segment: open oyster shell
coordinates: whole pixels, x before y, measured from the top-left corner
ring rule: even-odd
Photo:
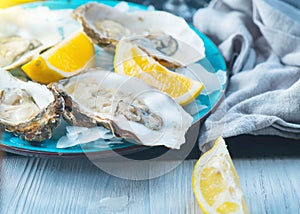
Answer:
[[[115,73],[98,69],[93,69],[86,73],[80,74],[67,79],[62,80],[58,83],[53,83],[51,87],[62,95],[65,101],[65,109],[63,115],[66,121],[72,125],[86,127],[91,127],[101,125],[111,130],[116,137],[128,139],[132,139],[141,144],[150,146],[163,145],[172,148],[179,149],[181,144],[185,143],[185,133],[192,124],[193,118],[183,110],[183,108],[167,95],[153,88],[142,81],[131,77],[119,75]]]
[[[16,135],[28,141],[35,141],[39,142],[48,139],[52,136],[52,131],[59,123],[62,110],[64,105],[63,100],[56,92],[53,92],[45,86],[30,81],[26,82],[20,80],[12,76],[8,71],[0,70],[0,122],[8,132],[12,132]]]
[[[69,35],[73,32],[81,27],[70,15],[72,11],[71,9],[59,10],[51,10],[47,7],[25,8],[21,6],[9,7],[11,8],[0,9],[0,68],[6,70],[10,70],[19,66],[29,61],[38,54],[44,50],[51,47],[61,41],[64,37]]]
[[[92,39],[94,43],[102,47],[108,47],[113,48],[117,45],[118,41],[125,37],[140,36],[145,36],[142,42],[139,39],[139,43],[142,47],[145,43],[144,49],[148,50],[147,52],[158,60],[162,59],[163,63],[168,59],[167,67],[176,67],[185,66],[195,62],[205,57],[205,50],[203,41],[189,26],[184,19],[163,11],[145,11],[123,12],[115,8],[103,4],[95,3],[88,3],[74,10],[73,15],[82,25],[84,30],[88,36]],[[153,48],[153,45],[158,45],[157,47]]]

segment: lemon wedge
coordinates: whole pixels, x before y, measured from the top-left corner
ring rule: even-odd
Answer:
[[[34,59],[26,64],[22,66],[23,71],[33,80],[42,83],[48,83],[57,81],[65,77],[71,76],[78,73],[84,69],[93,66],[95,62],[94,61],[95,51],[94,46],[90,39],[82,32],[80,31],[69,37],[68,37],[58,44],[39,55]]]
[[[243,192],[240,185],[240,181],[228,151],[225,144],[225,141],[221,137],[217,139],[215,144],[212,149],[203,154],[197,162],[192,175],[192,185],[194,193],[199,204],[204,213],[217,213],[222,214],[233,213],[237,214],[244,213],[249,213],[244,199]]]
[[[171,97],[178,103],[182,105],[188,104],[196,98],[200,93],[203,88],[203,84],[181,74],[176,73],[169,70],[150,57],[146,53],[135,44],[125,40],[121,40],[117,45],[116,50],[114,61],[114,68],[116,73],[130,76],[138,78],[144,81],[150,85],[166,93]]]
[[[40,1],[38,0],[12,0],[8,1],[0,1],[0,8],[4,8],[12,6],[19,4],[30,3],[28,2]]]

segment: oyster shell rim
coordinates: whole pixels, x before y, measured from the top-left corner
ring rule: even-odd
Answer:
[[[61,114],[64,108],[64,104],[63,99],[60,95],[53,91],[49,87],[30,81],[28,84],[32,84],[36,87],[41,87],[49,92],[53,97],[49,103],[44,107],[40,111],[37,115],[33,116],[33,117],[19,123],[12,123],[4,119],[0,118],[0,123],[4,128],[5,131],[10,132],[17,136],[30,142],[40,142],[44,140],[48,139],[52,137],[53,129],[59,125],[60,121]],[[16,82],[20,82],[26,85],[27,83],[15,77],[8,71],[1,69],[0,74],[5,72],[6,78],[10,78],[10,81]],[[12,88],[17,88],[15,87],[9,87]]]
[[[126,37],[126,36],[118,40],[114,38],[108,36],[102,33],[96,29],[95,24],[89,23],[93,21],[87,19],[86,11],[91,8],[96,7],[101,8],[98,10],[108,10],[103,12],[105,14],[113,11],[114,13],[113,17],[120,16],[124,16],[128,18],[137,23],[142,22],[147,17],[166,16],[165,19],[167,20],[176,19],[178,25],[180,25],[182,30],[178,33],[177,31],[170,32],[162,30],[160,31],[174,38],[180,46],[178,49],[184,49],[187,47],[191,48],[193,54],[183,60],[175,59],[172,60],[170,56],[168,60],[166,57],[161,58],[157,55],[151,56],[157,60],[158,59],[166,66],[172,69],[184,66],[198,61],[206,57],[205,51],[205,47],[203,39],[195,32],[183,18],[162,10],[156,10],[152,11],[146,10],[142,10],[126,12],[118,10],[114,7],[98,2],[88,2],[80,6],[75,9],[72,14],[73,18],[79,22],[82,26],[84,31],[95,44],[112,52],[114,51],[117,44],[121,39],[125,39],[133,37],[142,36],[146,36],[149,34],[156,33],[155,31],[153,32],[149,31],[149,29],[144,29],[145,31],[144,33],[138,33],[134,32],[131,36]],[[122,22],[115,21],[122,25]],[[158,14],[155,16],[154,13]],[[197,57],[194,56],[196,53]],[[149,32],[145,34],[146,31]]]
[[[71,125],[87,127],[92,127],[96,126],[101,125],[111,130],[115,137],[119,138],[123,138],[127,140],[133,140],[142,145],[150,146],[159,146],[163,145],[167,147],[175,149],[179,149],[181,145],[185,143],[185,134],[188,130],[193,124],[193,117],[188,113],[178,104],[170,97],[165,93],[158,90],[149,85],[143,81],[136,78],[123,75],[117,74],[113,72],[105,70],[101,68],[91,68],[93,69],[88,69],[84,72],[75,75],[70,78],[65,78],[56,83],[51,83],[51,88],[61,95],[65,101],[65,108],[62,114],[63,118]],[[172,139],[167,143],[162,144],[161,142],[156,144],[151,145],[151,144],[144,142],[144,137],[140,139],[137,134],[129,130],[122,128],[111,119],[107,118],[102,118],[98,115],[92,112],[88,112],[85,107],[81,108],[79,103],[71,96],[67,94],[64,90],[64,84],[68,84],[71,78],[77,78],[81,75],[91,74],[94,72],[103,72],[103,75],[111,74],[115,76],[115,77],[119,76],[126,79],[133,79],[139,83],[143,85],[149,89],[153,90],[162,95],[166,99],[171,100],[167,102],[171,102],[176,104],[176,108],[179,108],[180,114],[187,120],[182,120],[180,125],[183,136],[180,135],[180,138],[176,138]],[[165,133],[170,133],[172,129],[171,127],[167,127],[163,126],[165,127],[157,133],[161,133],[163,131],[168,131]],[[174,145],[174,140],[176,142]]]

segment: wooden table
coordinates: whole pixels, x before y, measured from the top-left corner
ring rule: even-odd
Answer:
[[[97,168],[87,158],[79,159],[53,158],[39,158],[7,155],[2,158],[1,169],[0,213],[131,213],[201,213],[192,191],[191,184],[191,175],[196,159],[186,160],[174,170],[162,176],[153,179],[140,181],[122,179],[110,175]],[[238,172],[248,205],[251,213],[300,213],[300,156],[295,153],[291,156],[286,156],[285,151],[299,149],[299,145],[292,142],[283,142],[267,143],[269,150],[275,149],[279,152],[274,155],[265,153],[258,156],[251,156],[251,148],[254,144],[239,142],[239,138],[236,140],[228,139],[229,149],[232,153],[234,163]],[[167,168],[170,162],[162,160],[161,165]],[[242,152],[235,152],[239,150],[248,154],[247,158]],[[260,151],[264,151],[264,146],[260,146]]]

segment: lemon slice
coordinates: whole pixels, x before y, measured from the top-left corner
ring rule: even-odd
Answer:
[[[237,214],[244,213],[249,213],[246,205],[238,176],[224,141],[221,137],[217,139],[215,144],[212,149],[205,153],[201,157],[197,162],[194,169],[192,177],[192,186],[197,200],[204,213],[218,213],[222,214],[233,213]]]
[[[30,3],[28,2],[40,1],[38,0],[12,0],[8,1],[0,1],[0,8],[4,8],[12,6],[19,4]]]
[[[181,74],[176,73],[169,70],[150,57],[141,49],[136,45],[130,42],[125,40],[121,40],[116,47],[116,51],[114,61],[114,68],[116,73],[122,74],[138,78],[144,81],[150,85],[166,93],[171,97],[178,103],[182,105],[188,104],[196,98],[200,93],[203,88],[203,84]]]
[[[82,32],[80,31],[65,39],[61,42],[55,46],[49,49],[31,61],[21,67],[24,71],[32,80],[43,83],[48,83],[57,81],[65,77],[71,76],[78,73],[84,69],[90,67],[94,66],[94,61],[95,51],[94,46],[90,39]]]

